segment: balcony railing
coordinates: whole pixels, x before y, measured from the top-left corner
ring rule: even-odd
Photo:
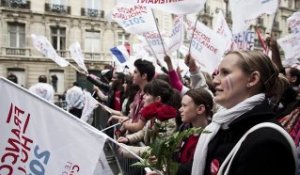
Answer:
[[[111,59],[111,54],[109,53],[98,53],[84,52],[84,56],[85,60],[94,61],[111,61],[112,57]]]
[[[30,54],[30,49],[26,48],[16,48],[6,47],[2,47],[2,53],[7,56],[29,56]]]
[[[56,52],[58,53],[57,54],[62,57],[65,58],[71,57],[70,56],[69,51],[65,50],[60,50]]]
[[[104,11],[102,10],[94,9],[86,8],[88,9],[84,8],[81,8],[81,16],[97,17],[104,18]]]
[[[45,6],[45,11],[48,12],[52,12],[62,14],[71,14],[71,7],[69,6],[64,5],[60,4],[52,4],[46,3]]]
[[[1,3],[0,4],[2,7],[14,8],[25,9],[30,9],[31,4],[30,1],[26,0],[27,1],[17,0],[0,0]]]

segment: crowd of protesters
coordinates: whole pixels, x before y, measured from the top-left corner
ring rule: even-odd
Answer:
[[[190,128],[202,128],[209,132],[200,134],[193,134],[183,140],[174,154],[174,160],[180,164],[176,174],[184,175],[191,174],[196,175],[200,174],[211,175],[219,174],[244,175],[249,174],[293,175],[297,172],[297,160],[295,153],[300,141],[300,110],[299,106],[300,94],[299,88],[300,82],[300,70],[294,67],[283,67],[276,42],[269,40],[269,45],[272,52],[272,59],[260,51],[233,51],[226,53],[213,76],[203,72],[196,62],[196,58],[187,55],[185,60],[190,72],[190,84],[181,77],[180,72],[173,68],[172,58],[167,55],[163,58],[167,66],[167,73],[157,74],[153,63],[142,59],[137,59],[134,63],[134,73],[127,75],[121,72],[110,72],[112,76],[105,82],[101,81],[96,82],[95,77],[87,76],[95,84],[94,89],[96,95],[109,107],[113,110],[107,124],[121,123],[120,132],[117,133],[117,141],[127,146],[128,149],[140,156],[151,151],[150,145],[157,134],[169,137],[176,131],[181,132]],[[66,96],[68,111],[74,115],[80,118],[83,106],[83,92],[76,82],[73,87],[66,91]],[[46,83],[45,76],[41,76],[38,82],[48,90],[42,90],[33,86],[29,90],[50,101],[53,101],[53,88],[49,88]],[[132,154],[121,148],[118,153],[125,157],[134,158]],[[164,124],[165,130],[158,129],[156,123]],[[9,79],[16,82],[16,77],[9,75]],[[147,174],[159,174],[160,172],[154,171]],[[139,142],[143,142],[143,146],[136,145]]]

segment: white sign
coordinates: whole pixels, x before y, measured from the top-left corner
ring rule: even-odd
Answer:
[[[251,22],[261,15],[265,13],[270,15],[275,13],[278,7],[278,0],[231,0],[229,1],[230,7],[230,9],[232,13],[232,33],[235,34],[245,31],[250,27]]]
[[[72,59],[77,63],[79,67],[85,71],[87,74],[88,72],[88,71],[84,63],[84,57],[79,43],[77,42],[76,42],[72,44],[69,48],[71,55]]]
[[[231,50],[254,50],[254,45],[255,39],[254,41],[255,36],[255,32],[249,30],[247,31],[246,31],[236,34],[233,35],[233,43],[231,47]]]
[[[31,38],[32,36],[33,46],[46,57],[51,59],[59,65],[59,66],[64,67],[68,66],[70,64],[66,60],[58,55],[55,50],[51,44],[47,39],[46,37],[42,36],[37,36],[33,34],[32,33]]]
[[[184,37],[184,28],[183,17],[181,16],[177,16],[174,21],[173,30],[172,28],[172,33],[169,39],[167,50],[168,53],[172,53],[173,51],[178,50],[183,43]]]
[[[203,9],[206,2],[206,0],[118,0],[118,2],[133,4],[139,4],[141,5],[148,6],[151,8],[159,10],[164,11],[175,14],[183,14],[196,13]]]
[[[228,26],[227,22],[226,21],[222,12],[223,11],[219,11],[217,15],[217,17],[215,21],[214,22],[213,28],[215,32],[222,36],[226,42],[226,49],[227,51],[230,47],[232,43],[232,33]]]
[[[111,18],[114,20],[121,26],[129,33],[138,34],[147,32],[156,31],[156,24],[151,10],[145,6],[141,5],[135,5],[122,3],[118,3],[114,8],[112,11]]]
[[[204,25],[203,23],[198,22],[195,29],[194,26],[195,20],[192,20],[188,18],[187,19],[186,25],[188,33],[191,37],[193,34],[193,38],[191,42],[191,56],[195,58],[201,66],[201,69],[206,71],[211,74],[213,73],[220,61],[224,53],[226,46],[226,41],[218,34]]]
[[[288,18],[287,21],[288,26],[291,30],[292,33],[300,33],[300,12],[294,12],[296,13],[292,13],[294,14]]]
[[[1,113],[0,124],[0,156],[1,160],[0,169],[0,174],[10,174],[14,175],[27,174],[34,174],[61,175],[65,174],[82,175],[92,175],[96,169],[101,165],[99,171],[103,174],[113,175],[103,153],[103,146],[107,137],[102,133],[91,126],[54,105],[49,103],[30,93],[25,89],[16,85],[1,77],[0,78],[0,86],[1,92],[0,109]]]
[[[278,44],[280,45],[283,50],[285,54],[285,58],[288,59],[295,59],[300,58],[300,33],[296,33],[298,34],[290,34],[284,37],[277,40]]]

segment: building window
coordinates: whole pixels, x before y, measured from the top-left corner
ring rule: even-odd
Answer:
[[[25,74],[25,70],[21,68],[9,68],[7,69],[8,75],[9,76],[15,76],[17,80],[17,84],[21,85],[22,87],[26,87],[26,83],[25,85],[26,79]]]
[[[288,0],[288,8],[293,8],[293,0]]]
[[[54,49],[62,51],[66,50],[66,30],[65,28],[57,27],[51,27],[51,41],[54,48]]]
[[[85,52],[92,53],[100,53],[100,32],[98,31],[86,31],[85,36],[85,46],[84,48]]]
[[[17,23],[8,23],[8,27],[9,41],[9,47],[20,48],[25,48],[25,24]]]
[[[100,10],[100,0],[86,0],[86,12],[88,16],[95,17],[99,16]]]
[[[52,0],[51,3],[51,9],[57,11],[62,12],[67,10],[67,4],[68,4],[67,0]]]
[[[55,70],[50,70],[49,74],[50,76],[50,78],[48,82],[52,85],[56,93],[61,94],[63,94],[65,90],[64,85],[64,72],[63,70],[59,70],[53,69]]]
[[[117,45],[122,45],[127,42],[129,42],[129,36],[131,35],[123,33],[118,33],[118,38]]]

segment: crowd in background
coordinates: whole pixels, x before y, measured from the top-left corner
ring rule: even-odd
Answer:
[[[173,68],[172,59],[167,55],[163,58],[167,66],[165,73],[156,74],[153,63],[142,59],[137,59],[134,63],[134,72],[130,74],[125,74],[121,72],[115,72],[113,69],[102,71],[106,80],[98,79],[92,75],[87,75],[87,79],[94,83],[93,95],[102,103],[104,103],[114,111],[106,124],[122,123],[115,137],[117,141],[126,145],[128,149],[140,156],[147,152],[151,152],[150,145],[158,134],[167,138],[177,131],[182,132],[191,128],[205,128],[209,133],[193,134],[183,140],[174,154],[174,160],[180,164],[176,174],[197,174],[214,175],[221,171],[230,174],[272,174],[293,175],[297,167],[294,155],[295,147],[299,147],[300,135],[299,105],[300,95],[300,70],[295,67],[283,67],[281,62],[277,44],[274,40],[270,40],[269,45],[272,52],[272,58],[258,51],[236,51],[230,52],[225,55],[218,68],[212,76],[202,71],[196,60],[189,55],[185,56],[185,62],[189,68],[190,77],[181,77],[180,70]],[[66,90],[65,97],[68,111],[80,119],[84,105],[84,92],[76,81],[72,87]],[[51,102],[54,98],[54,88],[48,84],[46,76],[40,76],[37,84],[29,88],[29,91]],[[132,154],[121,148],[117,151],[121,156],[133,158]],[[254,127],[267,122],[275,125],[252,129]],[[12,81],[17,82],[16,76],[10,75],[6,77]],[[277,126],[282,127],[291,137],[287,137]],[[157,127],[157,123],[164,126],[164,131]],[[137,145],[142,141],[144,146]],[[158,172],[151,172],[150,174],[158,174]],[[293,145],[288,141],[293,140]]]

